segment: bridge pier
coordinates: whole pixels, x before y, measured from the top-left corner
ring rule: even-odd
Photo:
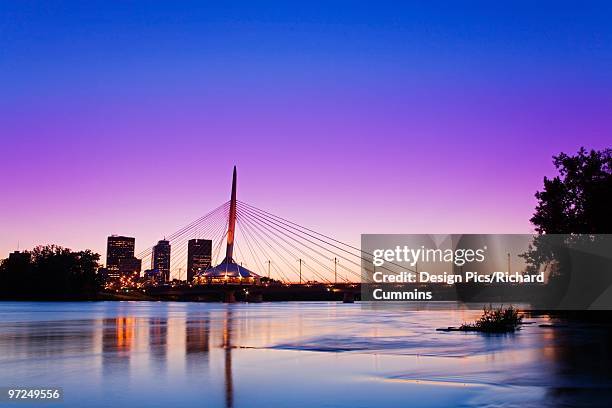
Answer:
[[[345,291],[343,294],[343,303],[354,303],[355,299],[355,294],[351,291]]]

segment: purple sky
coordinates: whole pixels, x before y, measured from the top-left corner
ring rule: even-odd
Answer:
[[[293,9],[269,6],[227,9],[197,5],[124,5],[55,3],[42,9],[34,3],[2,4],[0,26],[5,46],[0,57],[0,127],[1,147],[0,254],[45,243],[55,243],[77,249],[88,248],[104,254],[107,234],[135,235],[139,251],[229,199],[232,164],[238,165],[238,199],[356,245],[361,233],[531,233],[530,216],[544,175],[554,175],[551,156],[562,151],[609,147],[612,133],[612,39],[609,7],[593,3],[586,9],[566,4],[534,9],[524,2],[509,9],[494,9],[486,3],[468,10],[407,5],[400,10],[380,2],[347,8],[341,4],[305,6]]]

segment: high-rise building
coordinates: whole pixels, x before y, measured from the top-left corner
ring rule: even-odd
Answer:
[[[144,271],[144,275],[145,281],[148,284],[156,285],[162,283],[162,279],[161,275],[159,271],[155,269],[148,269]]]
[[[191,282],[196,274],[211,267],[212,242],[211,240],[201,239],[192,239],[188,241],[187,270],[187,278],[188,282]]]
[[[122,276],[140,273],[141,267],[141,260],[134,258],[135,238],[122,236],[113,235],[108,237],[107,244],[107,256],[106,260],[107,276],[110,279],[115,279]]]
[[[131,257],[121,262],[121,272],[126,275],[131,275],[136,274],[140,275],[142,268],[142,260],[135,257]]]
[[[31,254],[28,252],[25,252],[15,251],[9,254],[8,262],[12,262],[25,264],[29,264],[31,260]]]
[[[162,277],[165,282],[170,282],[170,270],[171,248],[170,242],[166,240],[160,240],[157,245],[153,246],[151,269],[155,269],[159,271]]]
[[[10,253],[8,259],[6,260],[6,264],[9,270],[13,271],[13,273],[23,273],[30,268],[31,258],[31,254],[28,252],[13,251],[15,252]]]

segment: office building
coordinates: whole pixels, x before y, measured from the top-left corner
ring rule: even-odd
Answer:
[[[107,279],[116,279],[126,275],[139,274],[141,270],[141,260],[134,257],[135,242],[135,238],[122,236],[113,235],[108,237],[107,242],[107,255],[106,259]]]
[[[13,251],[15,252],[10,253],[8,258],[8,262],[13,263],[26,265],[30,263],[31,259],[31,254],[28,252]]]
[[[170,282],[170,270],[171,248],[170,242],[166,240],[160,240],[157,245],[153,246],[151,269],[157,270],[159,271],[164,282]]]
[[[211,265],[212,241],[204,239],[192,239],[188,241],[187,268],[187,281],[191,283],[195,275],[208,269]]]

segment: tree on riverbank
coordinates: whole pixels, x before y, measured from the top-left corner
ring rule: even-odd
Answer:
[[[551,179],[544,177],[544,189],[535,193],[538,203],[535,213],[530,221],[534,224],[538,233],[555,234],[603,234],[612,233],[612,149],[606,149],[599,151],[593,150],[587,151],[583,146],[574,157],[563,153],[553,157],[553,163],[558,171],[559,175]]]
[[[43,299],[94,298],[100,286],[96,273],[99,266],[100,255],[89,250],[73,252],[69,249],[54,245],[36,246],[32,251],[20,253],[13,257],[3,260],[0,264],[0,294],[1,298],[26,299]]]
[[[569,283],[572,273],[578,272],[582,275],[587,275],[592,282],[603,288],[608,287],[610,264],[605,256],[584,256],[584,254],[603,254],[611,239],[603,235],[594,234],[612,234],[612,149],[605,149],[598,151],[581,148],[574,156],[563,153],[553,157],[553,163],[559,174],[552,178],[544,177],[544,189],[535,193],[538,203],[531,221],[539,234],[533,241],[528,251],[522,255],[528,265],[528,273],[532,273],[544,265],[551,266],[548,295],[562,298]]]

